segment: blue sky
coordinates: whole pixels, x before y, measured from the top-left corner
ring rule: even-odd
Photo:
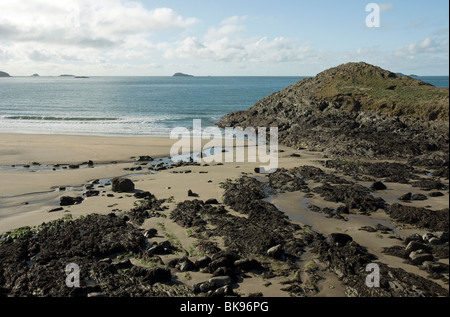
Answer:
[[[82,75],[112,75],[163,76],[181,72],[197,75],[252,76],[276,75],[298,76],[314,75],[327,68],[351,61],[364,61],[397,72],[424,75],[449,75],[449,6],[446,0],[417,1],[395,0],[375,3],[380,7],[380,27],[366,27],[366,5],[373,1],[349,0],[342,1],[330,0],[226,0],[96,0],[0,0],[0,69],[14,75],[30,75],[37,72],[43,75],[57,75],[63,73],[72,73]]]

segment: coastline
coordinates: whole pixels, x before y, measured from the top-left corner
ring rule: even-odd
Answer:
[[[264,181],[265,176],[255,173],[255,168],[261,164],[249,162],[213,164],[186,165],[156,172],[149,171],[147,165],[141,170],[131,170],[140,166],[132,157],[147,155],[157,159],[169,156],[171,146],[178,140],[160,137],[128,137],[0,134],[0,166],[38,163],[42,165],[79,163],[93,160],[93,168],[31,170],[23,169],[0,169],[0,234],[25,226],[38,226],[70,215],[72,220],[92,214],[122,214],[136,207],[137,200],[133,193],[148,191],[159,199],[165,199],[167,210],[162,213],[166,216],[150,217],[139,227],[142,231],[161,227],[177,240],[184,250],[190,250],[196,242],[195,237],[188,234],[187,230],[168,217],[180,202],[214,199],[224,205],[224,183],[248,176]],[[336,208],[340,205],[327,201],[318,195],[306,196],[302,192],[288,190],[269,196],[268,200],[287,215],[291,222],[326,236],[334,232],[341,232],[349,235],[377,256],[380,261],[423,277],[427,279],[427,272],[396,257],[383,253],[383,249],[401,245],[404,238],[414,233],[425,234],[428,230],[396,223],[383,211],[366,214],[352,211],[346,221],[310,211],[309,204],[332,208]],[[244,279],[234,291],[245,297],[259,292],[268,297],[284,297],[292,295],[286,288],[285,280],[292,280],[294,272],[289,272],[282,262],[271,263],[280,267],[273,278],[251,273],[251,278]],[[311,290],[308,296],[327,297],[341,297],[346,295],[344,283],[334,274],[328,271],[325,265],[308,248],[302,256],[300,266],[304,268],[307,264],[315,263],[322,279],[316,282],[306,269],[301,273],[301,279],[315,281],[315,291]],[[62,210],[49,212],[58,207],[61,196],[83,196],[87,189],[82,186],[96,179],[110,179],[123,175],[132,180],[136,186],[136,191],[129,193],[113,193],[110,184],[96,189],[100,192],[98,196],[85,197],[82,203],[66,207]],[[322,153],[279,146],[279,167],[282,171],[305,166],[313,166],[342,177],[349,177],[324,167],[321,163],[325,160]],[[383,197],[389,204],[397,202],[398,196],[412,188],[408,185],[387,182],[389,190],[376,192],[374,196]],[[448,207],[448,190],[443,196],[423,201],[411,201],[408,205],[439,210]],[[185,272],[174,273],[178,280],[189,288],[208,279],[212,275],[199,272],[189,272],[189,278]],[[370,233],[360,229],[366,226],[375,226],[382,223],[395,231]],[[321,182],[312,181],[307,183],[313,191]],[[160,256],[167,265],[174,255]],[[226,248],[222,239],[213,238],[221,248]],[[372,181],[367,179],[359,183],[368,188]],[[155,242],[164,242],[167,238],[163,236],[151,240]],[[449,285],[439,280],[432,280],[447,289]],[[191,190],[199,196],[190,197],[187,190]],[[415,193],[429,193],[414,188]],[[440,260],[448,266],[448,259]],[[236,211],[229,211],[234,216]]]

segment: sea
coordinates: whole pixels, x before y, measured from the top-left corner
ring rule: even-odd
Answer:
[[[78,78],[67,76],[57,77],[20,77],[0,78],[0,133],[47,134],[89,135],[108,136],[168,136],[176,127],[192,128],[194,119],[201,119],[202,128],[213,126],[227,113],[246,110],[263,98],[287,87],[306,77],[149,77],[100,77]],[[449,76],[429,76],[418,78],[437,87],[449,87]]]

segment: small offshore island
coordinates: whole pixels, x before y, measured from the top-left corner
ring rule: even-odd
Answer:
[[[449,297],[449,89],[436,87],[414,78],[400,75],[366,63],[349,63],[324,71],[313,78],[304,79],[259,101],[250,109],[225,115],[217,124],[221,127],[278,127],[280,144],[278,152],[279,166],[275,173],[261,174],[257,161],[211,164],[203,160],[168,164],[164,162],[174,141],[162,138],[138,138],[90,137],[39,135],[10,135],[0,140],[1,166],[14,165],[14,169],[0,171],[0,178],[12,180],[7,184],[0,184],[0,191],[6,196],[0,226],[0,296],[167,297]],[[80,271],[80,287],[67,288],[65,267],[71,263],[78,264]],[[379,278],[375,287],[366,281],[374,268],[379,268]],[[23,193],[46,192],[46,198]],[[32,168],[41,170],[30,174]]]
[[[179,73],[175,73],[172,77],[195,77],[192,75],[181,73],[177,72]]]

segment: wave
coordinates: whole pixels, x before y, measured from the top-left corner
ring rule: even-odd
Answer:
[[[42,116],[35,116],[19,115],[17,116],[2,116],[1,119],[8,120],[32,120],[53,121],[82,121],[80,122],[87,121],[114,121],[121,120],[118,118],[105,118],[83,117],[64,117]]]

